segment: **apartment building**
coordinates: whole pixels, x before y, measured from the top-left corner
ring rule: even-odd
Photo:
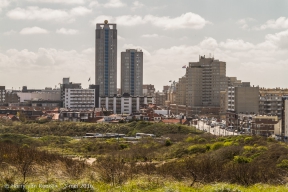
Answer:
[[[5,86],[0,86],[0,103],[5,103],[5,97],[6,93]]]
[[[121,52],[121,90],[122,94],[127,93],[133,96],[142,96],[143,94],[143,54],[142,50],[134,49],[126,49],[126,52]]]
[[[187,79],[186,81],[186,76],[181,77],[183,78],[179,78],[179,80],[177,84],[176,85],[176,94],[175,99],[176,99],[175,103],[178,105],[186,105],[186,83]]]
[[[97,23],[96,25],[95,38],[96,36],[95,45],[95,85],[99,85],[100,96],[112,96],[117,93],[117,31],[116,24],[110,24],[106,19],[103,23]]]
[[[206,58],[205,55],[199,57],[199,62],[189,62],[189,67],[186,68],[186,105],[191,106],[216,107],[220,107],[220,91],[226,91],[228,84],[226,74],[226,63],[212,58]]]
[[[165,106],[165,102],[166,100],[167,94],[163,92],[159,92],[159,91],[155,93],[155,104],[158,106]]]
[[[255,116],[253,117],[252,118],[252,126],[251,130],[252,134],[257,135],[265,136],[268,137],[271,135],[280,135],[281,133],[281,120],[276,116]]]
[[[154,96],[155,92],[155,88],[154,85],[150,84],[144,84],[143,87],[143,96],[155,97]]]
[[[100,97],[99,99],[100,107],[104,108],[107,110],[112,110],[114,114],[130,114],[134,113],[139,112],[141,107],[145,105],[152,104],[154,104],[154,98],[149,96],[150,97],[144,96],[132,96],[126,93],[121,96],[105,97]]]
[[[282,126],[281,135],[287,137],[288,137],[288,96],[283,96],[282,99],[283,106],[282,117]]]
[[[260,96],[259,107],[259,114],[262,115],[275,115],[279,117],[277,118],[282,118],[283,114],[282,115],[284,104],[281,97],[288,96],[288,89],[274,88],[273,89],[269,88],[260,88],[259,91]]]
[[[94,108],[95,106],[95,97],[96,93],[95,89],[74,89],[66,88],[65,91],[65,97],[64,106],[62,107],[74,110],[82,111],[85,110],[90,110]]]
[[[251,87],[249,82],[243,82],[243,83],[231,86],[228,87],[227,96],[227,110],[231,112],[235,112],[236,114],[241,113],[249,113],[257,114],[259,110],[259,87]]]

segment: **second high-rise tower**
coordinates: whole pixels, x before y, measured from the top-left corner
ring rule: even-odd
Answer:
[[[96,32],[95,37],[96,35],[95,52],[95,84],[99,86],[99,96],[112,96],[117,93],[117,31],[116,24],[108,24],[108,20],[105,20],[104,23],[96,23]]]

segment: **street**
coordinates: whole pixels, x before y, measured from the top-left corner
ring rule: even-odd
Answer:
[[[212,134],[220,136],[237,135],[239,134],[237,133],[232,131],[228,131],[224,129],[222,129],[218,126],[212,127],[211,126],[206,124],[202,121],[198,121],[197,124],[196,128],[200,130],[210,132]]]

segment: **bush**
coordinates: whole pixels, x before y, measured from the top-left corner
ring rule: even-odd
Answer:
[[[208,141],[204,138],[201,138],[197,140],[199,141],[197,142],[202,143],[206,142]]]
[[[251,137],[246,137],[244,140],[245,143],[252,141],[254,139]]]
[[[169,146],[173,144],[172,143],[171,140],[167,139],[165,142],[165,146]]]
[[[247,151],[253,151],[254,149],[254,147],[250,146],[244,146],[243,149]]]
[[[252,160],[253,159],[242,156],[234,156],[234,162],[239,163],[250,163]]]
[[[282,162],[276,165],[279,169],[280,168],[288,169],[288,159],[285,159],[281,161]]]
[[[233,145],[233,141],[228,141],[227,143],[227,140],[224,144],[225,147]]]
[[[212,143],[211,150],[215,150],[219,149],[225,145],[221,142],[217,142],[213,144]]]
[[[267,147],[263,146],[259,146],[258,145],[257,150],[263,151],[267,151],[269,149]]]
[[[194,153],[205,153],[207,149],[206,150],[206,145],[193,145],[189,147],[188,146],[188,151],[193,154]]]

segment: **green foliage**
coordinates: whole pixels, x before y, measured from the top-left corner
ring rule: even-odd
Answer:
[[[249,163],[253,160],[250,158],[249,158],[242,156],[234,156],[234,160],[233,158],[234,162],[242,164],[240,163]]]
[[[211,150],[215,150],[219,149],[224,146],[223,142],[216,142],[211,145]]]
[[[206,151],[206,145],[196,144],[198,145],[193,145],[188,147],[188,151],[193,154],[196,153],[205,153]]]
[[[189,142],[193,142],[194,140],[194,138],[190,136],[184,141]]]
[[[267,151],[269,149],[267,147],[263,146],[259,146],[255,149],[262,151]]]
[[[225,141],[224,145],[225,147],[233,145],[233,141]]]
[[[171,146],[172,144],[171,140],[170,139],[166,139],[168,140],[165,140],[165,146]]]
[[[129,147],[128,144],[122,143],[119,145],[121,148],[121,149],[125,149]]]
[[[280,168],[288,169],[288,159],[285,159],[281,161],[282,162],[276,165],[279,169]]]
[[[254,148],[253,146],[244,146],[243,149],[247,151],[251,151],[255,149]]]
[[[208,141],[204,138],[202,138],[198,139],[199,144],[200,143],[204,143]]]
[[[253,138],[251,137],[246,137],[244,140],[245,144],[246,143],[253,140]]]

